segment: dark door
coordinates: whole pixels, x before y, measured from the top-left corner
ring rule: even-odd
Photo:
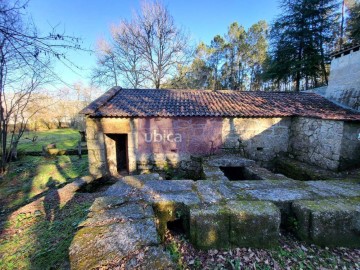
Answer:
[[[127,134],[117,134],[116,137],[115,142],[116,140],[116,150],[117,168],[119,174],[122,171],[128,171],[127,144]]]
[[[110,173],[114,174],[119,173],[119,174],[123,173],[128,172],[128,151],[127,153],[128,145],[128,138],[127,134],[106,134],[105,141],[106,139],[107,159]]]

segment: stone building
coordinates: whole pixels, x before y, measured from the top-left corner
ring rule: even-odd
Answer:
[[[265,166],[270,166],[274,158],[280,153],[289,153],[299,160],[331,170],[341,170],[360,164],[360,113],[341,107],[321,96],[313,93],[263,92],[215,91],[136,89],[125,89],[114,87],[92,103],[81,112],[86,115],[86,126],[90,171],[94,175],[116,174],[125,171],[133,173],[154,168],[188,167],[197,156],[226,152],[239,152]]]
[[[329,84],[326,90],[325,97],[344,106],[347,106],[353,109],[360,111],[360,44],[355,45],[351,45],[343,49],[333,53],[333,59],[331,63],[330,76],[329,80]]]

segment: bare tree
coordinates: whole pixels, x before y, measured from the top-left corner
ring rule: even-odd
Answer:
[[[99,86],[118,86],[119,82],[118,77],[120,76],[118,67],[117,62],[118,62],[114,53],[114,50],[110,44],[104,39],[99,39],[97,45],[96,53],[97,59],[97,66],[93,69],[91,77],[92,84]]]
[[[145,76],[146,69],[139,50],[136,49],[137,38],[132,34],[136,32],[133,25],[123,20],[118,26],[113,26],[111,30],[112,34],[113,44],[113,48],[117,61],[117,66],[120,72],[125,78],[125,86],[129,85],[132,88],[138,89],[137,88],[141,87],[146,78]]]
[[[26,7],[27,3],[20,0],[16,1],[4,0],[0,0],[0,155],[1,153],[0,176],[6,172],[6,166],[11,156],[13,156],[19,140],[27,123],[29,115],[25,115],[25,109],[28,105],[34,93],[49,74],[54,75],[49,64],[49,58],[55,58],[67,65],[71,65],[71,61],[66,58],[66,51],[69,49],[80,49],[79,43],[79,39],[61,34],[57,34],[55,29],[48,35],[43,36],[38,33],[34,25],[30,22],[25,22],[23,11]],[[12,121],[14,123],[13,130],[9,129],[9,125]],[[11,133],[10,138],[7,136]]]
[[[2,138],[7,137],[6,144],[3,145],[4,149],[2,157],[2,163],[5,163],[10,160],[17,160],[17,148],[19,141],[27,127],[29,121],[42,107],[38,106],[31,111],[28,110],[29,105],[35,102],[36,98],[37,98],[36,93],[40,86],[48,82],[47,77],[48,75],[43,65],[36,66],[36,62],[35,64],[37,70],[35,71],[31,69],[29,70],[28,79],[26,80],[19,81],[15,89],[11,89],[4,97],[3,103],[4,109],[3,116],[3,120],[6,124],[1,127],[3,127],[1,137]]]
[[[186,53],[187,39],[183,32],[178,28],[176,26],[173,18],[166,7],[159,2],[142,2],[141,13],[136,15],[132,23],[138,26],[133,28],[138,30],[133,33],[138,39],[138,43],[134,44],[139,52],[144,58],[144,60],[149,68],[146,75],[152,82],[154,86],[158,89],[166,76],[176,69],[178,64],[182,64],[185,59]]]
[[[166,7],[159,2],[142,2],[141,11],[136,13],[131,21],[122,20],[119,25],[112,29],[112,48],[107,55],[115,56],[115,59],[109,57],[109,62],[114,63],[113,67],[99,61],[95,73],[100,78],[99,70],[105,70],[111,73],[121,74],[124,85],[129,85],[135,88],[151,83],[153,87],[159,89],[168,76],[175,73],[178,66],[184,64],[187,58],[188,39],[184,32],[175,25],[174,20]],[[105,78],[103,75],[102,80],[106,84]],[[116,85],[119,82],[115,81]],[[108,80],[113,82],[115,80]]]

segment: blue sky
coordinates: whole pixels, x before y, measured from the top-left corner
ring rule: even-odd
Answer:
[[[130,18],[133,10],[137,9],[140,5],[140,1],[136,0],[40,0],[30,0],[27,11],[32,17],[40,32],[46,34],[52,26],[57,26],[61,33],[64,29],[67,34],[83,38],[83,47],[88,48],[94,48],[96,44],[96,40],[101,37],[108,37],[110,24],[117,23],[123,18]],[[169,9],[175,20],[176,24],[184,28],[190,33],[192,40],[196,43],[200,41],[207,43],[217,34],[224,34],[231,23],[235,21],[247,28],[258,21],[264,18],[269,24],[278,14],[278,0],[221,0],[163,0],[163,2]],[[88,53],[83,53],[77,52],[68,54],[74,63],[83,68],[75,73],[58,64],[56,66],[56,71],[63,80],[69,84],[79,81],[87,83],[91,68],[95,66],[96,61],[95,56]]]

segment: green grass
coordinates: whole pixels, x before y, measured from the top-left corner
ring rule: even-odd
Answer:
[[[10,270],[15,269],[68,269],[68,249],[75,233],[77,229],[77,225],[86,218],[87,211],[91,204],[91,200],[78,203],[75,201],[70,203],[61,209],[57,219],[50,221],[46,220],[43,216],[33,217],[35,216],[27,217],[19,216],[17,220],[7,223],[6,228],[17,232],[7,235],[4,239],[0,238],[0,269],[6,269]]]
[[[0,183],[0,203],[7,208],[15,207],[25,203],[35,196],[49,189],[50,187],[59,186],[72,181],[76,178],[88,174],[88,159],[85,154],[80,160],[77,156],[70,156],[64,155],[50,158],[29,156],[23,156],[17,161],[10,164],[9,172]]]
[[[62,202],[54,196],[56,189],[72,181],[76,178],[88,174],[88,159],[86,154],[80,159],[76,156],[70,156],[66,155],[49,157],[20,155],[18,161],[10,163],[8,173],[0,181],[0,210],[5,211],[0,213],[0,269],[69,269],[68,250],[77,228],[78,224],[86,218],[87,212],[94,198],[90,193],[85,194],[70,194],[69,201]],[[60,129],[47,131],[25,133],[19,145],[20,152],[31,151],[41,151],[43,145],[56,143],[58,149],[70,149],[76,147],[77,143],[80,138],[79,134],[76,130],[68,129]],[[36,214],[32,212],[21,213],[16,216],[11,212],[28,203],[43,196],[45,197],[43,204],[46,213]],[[26,139],[36,135],[38,139],[34,143]]]
[[[58,149],[73,149],[77,147],[77,144],[80,139],[80,135],[78,131],[70,128],[63,129],[56,129],[44,131],[37,131],[25,132],[20,140],[18,147],[19,152],[34,151],[41,151],[43,145],[47,145],[50,144],[55,143]],[[30,141],[34,138],[35,135],[39,138],[34,142]]]
[[[6,212],[0,213],[0,269],[69,269],[68,250],[77,228],[78,224],[86,218],[87,212],[94,198],[91,194],[74,194],[70,199],[64,203],[58,200],[54,194],[55,190],[83,175],[88,175],[88,159],[86,154],[80,159],[76,156],[70,156],[66,155],[50,157],[20,155],[18,161],[10,163],[9,171],[0,182],[0,209]],[[59,129],[46,131],[25,133],[19,144],[19,152],[34,151],[41,151],[43,146],[54,142],[59,149],[68,149],[75,148],[80,138],[78,131],[70,129]],[[43,196],[45,197],[43,204],[46,212],[38,215],[33,211],[11,216],[11,212],[28,203]],[[32,139],[34,135],[39,137],[33,142],[25,138]]]
[[[88,174],[88,160],[86,154],[79,160],[77,156],[68,156],[66,155],[47,158],[40,156],[33,156],[19,155],[19,161],[9,163],[9,171],[0,182],[0,202],[4,208],[12,208],[23,204],[37,195],[47,190],[51,187],[58,186],[70,182],[75,178]],[[66,128],[68,129],[59,129],[35,132],[25,132],[18,146],[19,152],[34,151],[41,151],[43,145],[47,145],[53,143],[60,149],[68,149],[75,148],[80,138],[80,135],[77,130]],[[39,136],[35,142],[30,141],[35,136]]]

